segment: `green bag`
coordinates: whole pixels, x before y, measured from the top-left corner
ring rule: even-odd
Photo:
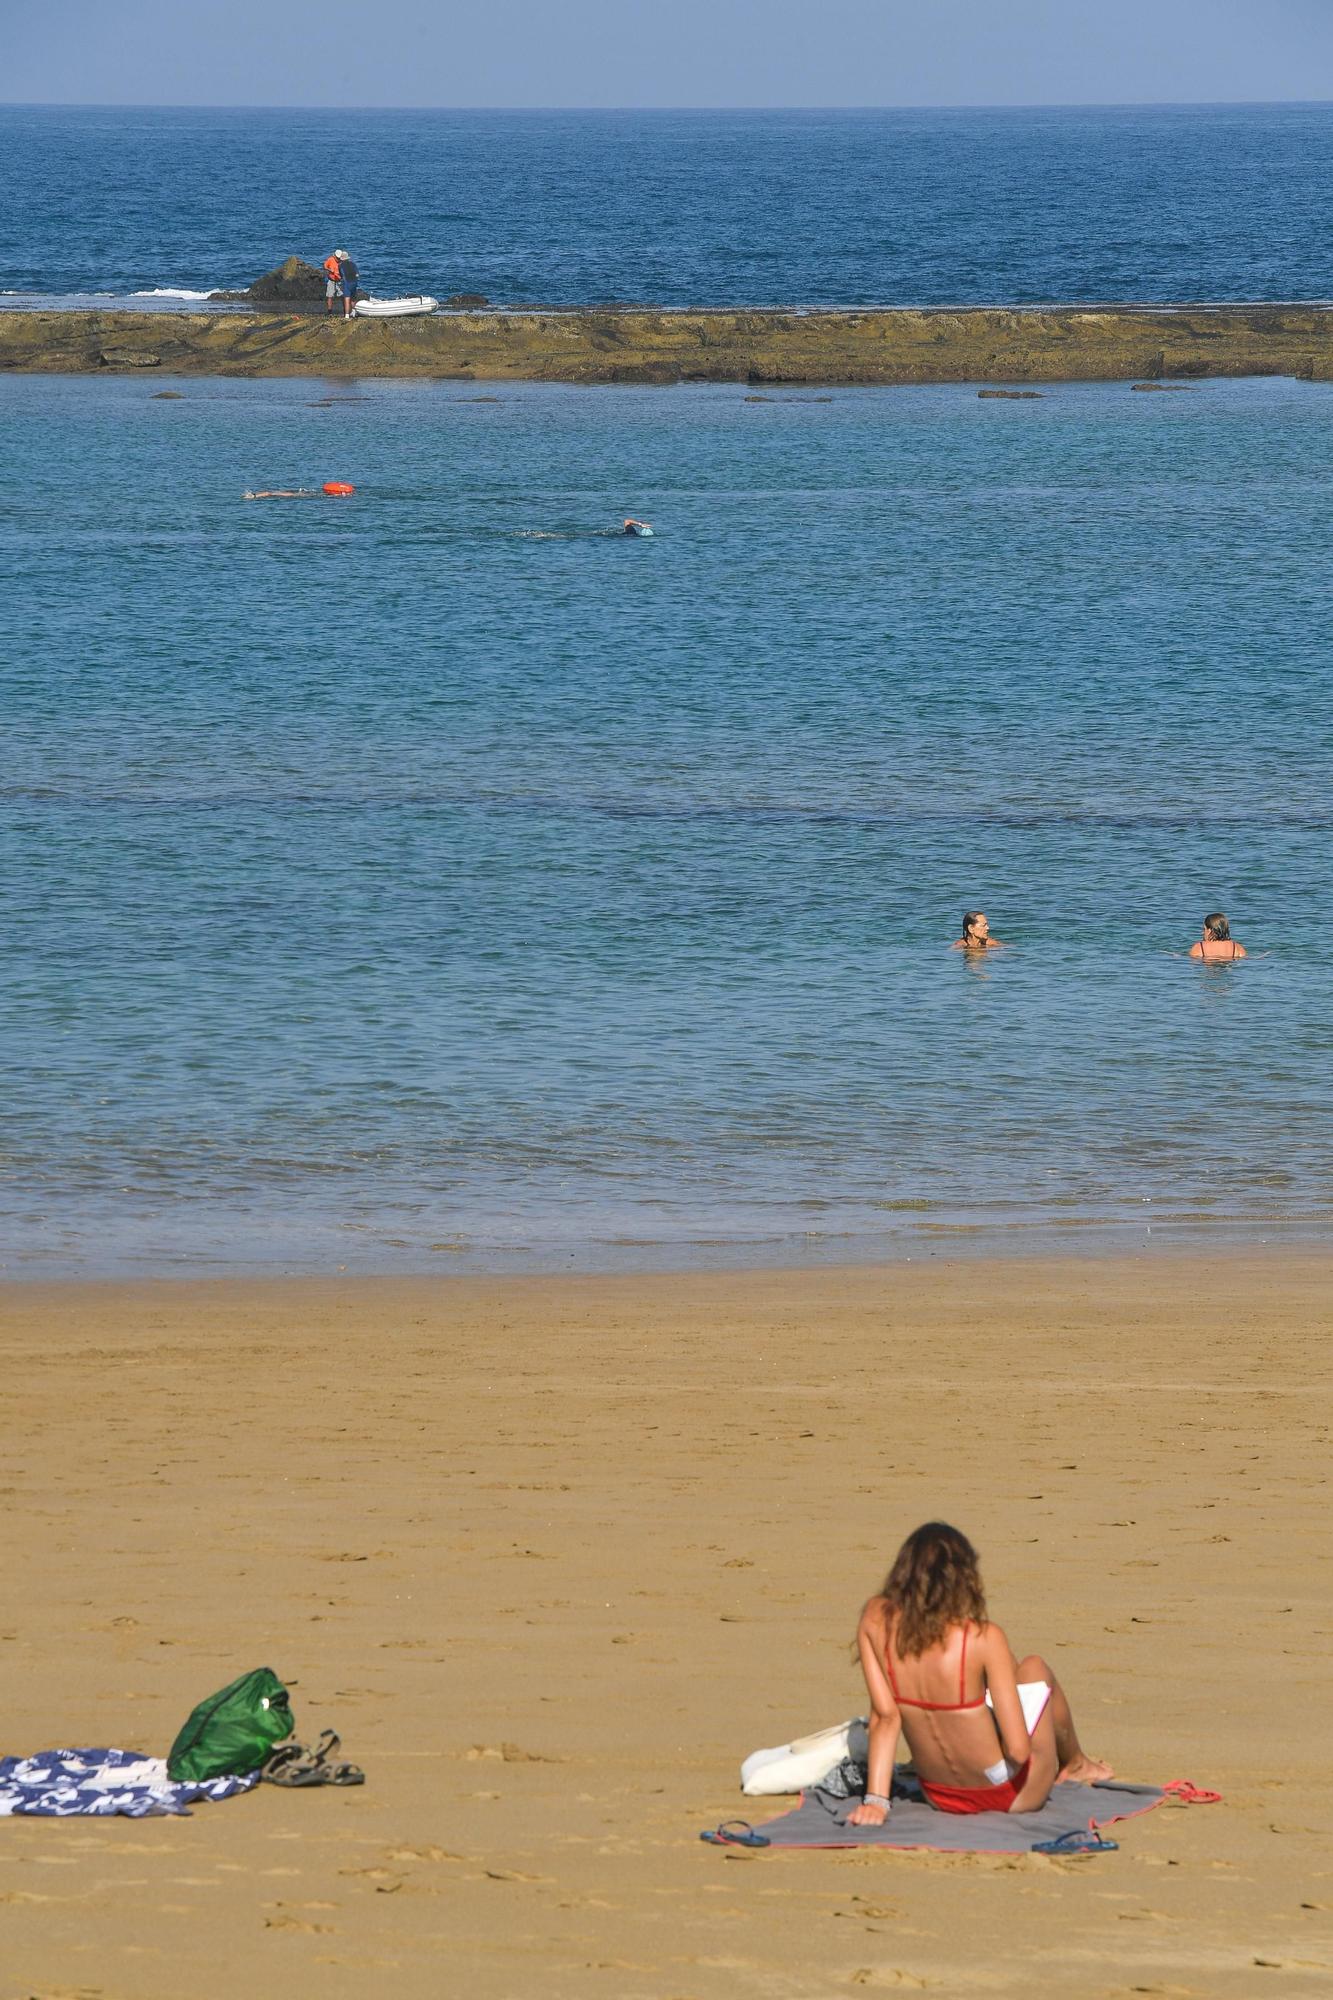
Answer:
[[[290,1735],[294,1727],[288,1692],[269,1667],[247,1673],[197,1706],[177,1735],[167,1759],[168,1776],[172,1782],[200,1782],[220,1776],[247,1773],[262,1765],[275,1744]]]

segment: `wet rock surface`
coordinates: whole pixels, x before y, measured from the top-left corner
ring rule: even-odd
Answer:
[[[1333,381],[1333,308],[1302,306],[813,311],[457,311],[446,315],[351,321],[323,313],[322,276],[305,265],[317,288],[314,301],[271,301],[248,312],[16,311],[0,313],[0,369],[72,373],[159,367],[177,375],[427,377],[484,383],[517,380],[654,385],[710,381],[736,383],[761,396],[777,385],[955,383],[1026,398],[1042,384],[1099,380],[1181,387],[1209,376],[1279,375]]]

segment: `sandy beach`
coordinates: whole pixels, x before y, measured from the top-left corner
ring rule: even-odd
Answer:
[[[1329,1299],[1324,1259],[1260,1254],[1004,1264],[927,1261],[877,1269],[651,1278],[13,1286],[2,1295],[9,1564],[0,1634],[6,1753],[93,1742],[162,1751],[194,1702],[247,1667],[268,1662],[291,1684],[300,1734],[335,1725],[369,1777],[362,1791],[259,1792],[176,1821],[9,1821],[0,1840],[4,2000],[220,2000],[223,1995],[727,1996],[812,2000],[845,1992],[1240,1996],[1326,1992],[1333,1963],[1333,1728],[1327,1720]],[[939,1513],[980,1544],[994,1611],[1020,1645],[1048,1651],[1070,1691],[1087,1745],[1132,1780],[1189,1778],[1225,1792],[1220,1807],[1164,1808],[1124,1829],[1121,1852],[1081,1861],[841,1854],[719,1854],[697,1832],[738,1809],[737,1766],[744,1753],[858,1711],[863,1698],[848,1646],[858,1608],[905,1530]]]

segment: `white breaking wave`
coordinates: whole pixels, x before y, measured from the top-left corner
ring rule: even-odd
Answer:
[[[207,300],[210,296],[209,292],[196,290],[165,287],[160,287],[132,292],[131,297],[155,297],[185,300]]]

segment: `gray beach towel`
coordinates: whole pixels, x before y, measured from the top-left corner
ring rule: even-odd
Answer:
[[[913,1779],[895,1775],[892,1811],[883,1827],[849,1827],[844,1821],[859,1799],[812,1788],[792,1811],[754,1827],[775,1848],[916,1848],[955,1852],[1025,1852],[1062,1835],[1108,1824],[1152,1810],[1167,1796],[1162,1788],[1109,1781],[1092,1785],[1068,1783],[1055,1786],[1044,1808],[1027,1814],[993,1813],[964,1816],[940,1812],[926,1803]]]

